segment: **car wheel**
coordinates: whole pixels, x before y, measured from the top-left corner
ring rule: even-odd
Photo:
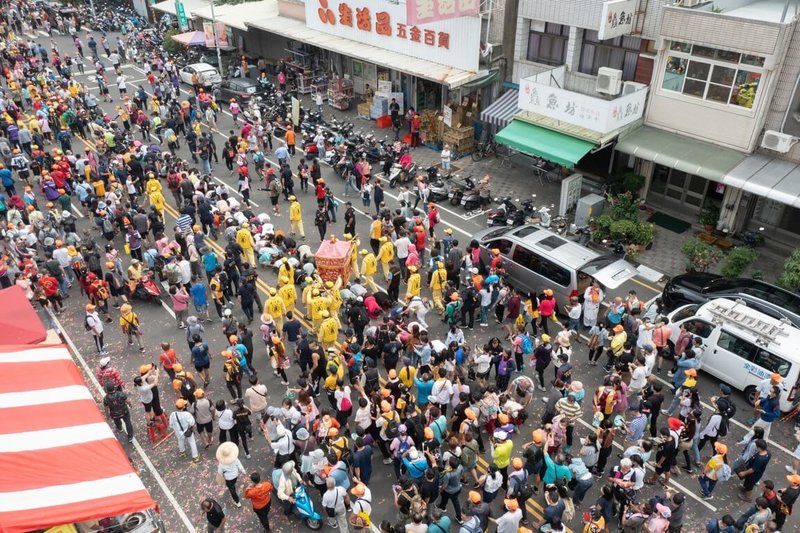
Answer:
[[[757,402],[758,398],[758,394],[757,390],[755,386],[750,386],[745,388],[744,393],[745,397],[750,405],[755,406]]]

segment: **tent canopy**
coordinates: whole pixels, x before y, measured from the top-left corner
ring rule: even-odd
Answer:
[[[13,286],[6,289],[0,290],[0,345],[12,344],[17,345],[24,345],[40,343],[45,340],[47,333],[38,315],[28,301],[21,287]]]
[[[205,44],[205,36],[203,32],[199,31],[191,31],[183,33],[172,36],[172,39],[186,46],[199,46]]]
[[[124,451],[96,404],[68,350],[63,345],[47,346],[0,346],[0,470],[0,529],[5,533],[19,533],[126,514],[154,508],[155,504],[129,462]]]

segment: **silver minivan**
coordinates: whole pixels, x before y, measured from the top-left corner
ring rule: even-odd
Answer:
[[[482,258],[488,265],[492,249],[498,249],[504,258],[505,269],[509,276],[509,283],[519,290],[540,292],[548,288],[552,290],[559,304],[565,304],[573,291],[581,296],[594,278],[606,289],[615,289],[638,274],[636,267],[623,259],[610,255],[603,255],[537,225],[526,225],[517,227],[488,228],[477,232],[474,237],[480,244]]]

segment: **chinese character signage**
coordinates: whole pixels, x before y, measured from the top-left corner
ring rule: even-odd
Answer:
[[[398,52],[417,58],[473,72],[478,70],[481,21],[479,17],[465,17],[436,20],[436,10],[431,23],[412,23],[407,17],[406,3],[402,2],[396,4],[385,2],[375,3],[368,0],[306,0],[306,27],[326,33],[349,39],[360,43]],[[451,0],[456,7],[469,4],[472,0]],[[431,0],[439,6],[444,5],[449,0]]]
[[[216,30],[216,38],[220,48],[228,48],[230,45],[227,30],[224,23],[220,22],[216,22],[216,28],[212,22],[204,22],[203,27],[205,46],[209,48],[215,48],[215,38],[214,31]]]
[[[520,80],[520,85],[518,107],[522,110],[540,114],[567,123],[605,134],[626,126],[641,118],[644,112],[647,90],[643,89],[627,95],[621,96],[613,100],[608,100],[566,90],[537,82],[534,76]]]
[[[407,0],[407,22],[410,24],[421,24],[466,16],[471,17],[476,17],[479,13],[480,0]]]
[[[604,40],[631,33],[633,29],[637,0],[611,0],[604,3],[598,33],[599,39]]]

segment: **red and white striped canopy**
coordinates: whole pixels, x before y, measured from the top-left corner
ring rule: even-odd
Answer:
[[[86,385],[68,350],[63,346],[5,346],[0,349],[0,533],[24,532],[130,513],[156,507],[126,456]]]

